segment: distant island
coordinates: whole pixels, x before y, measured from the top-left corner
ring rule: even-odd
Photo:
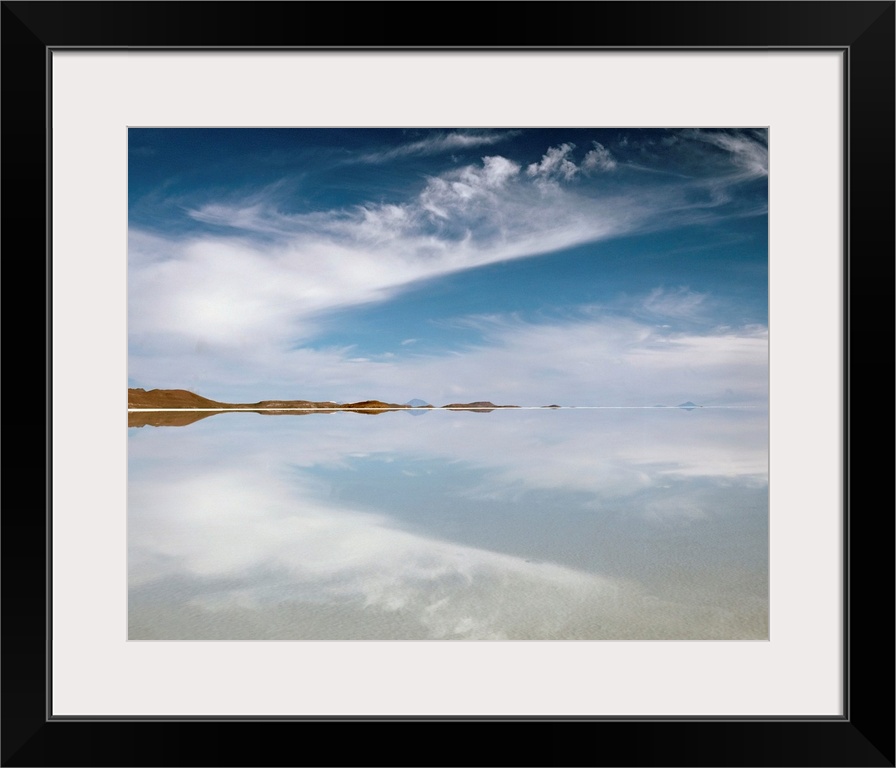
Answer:
[[[390,403],[374,399],[348,403],[338,403],[334,401],[287,400],[265,400],[252,403],[229,403],[212,400],[184,389],[158,389],[128,388],[128,410],[169,411],[187,410],[191,412],[190,421],[185,422],[177,415],[167,423],[189,423],[221,410],[245,410],[262,413],[325,412],[347,411],[361,413],[376,414],[392,410],[434,409],[433,406],[421,400],[413,400],[405,404]],[[512,405],[497,405],[487,400],[468,403],[453,403],[440,407],[453,410],[488,411],[503,408],[517,408]]]
[[[478,411],[481,412],[488,412],[495,409],[506,408],[517,408],[520,406],[510,405],[497,405],[488,401],[478,401],[470,403],[452,403],[441,407],[445,409]]]
[[[353,403],[341,404],[331,401],[285,400],[266,400],[253,403],[229,403],[212,400],[187,390],[175,389],[153,389],[148,391],[141,388],[128,388],[128,409],[151,409],[162,410],[195,409],[228,410],[228,409],[273,411],[280,410],[349,410],[356,411],[410,408],[414,406],[387,403],[377,400],[369,400]]]
[[[298,415],[345,412],[375,415],[391,411],[402,411],[418,416],[430,410],[445,410],[487,413],[501,409],[516,409],[522,407],[517,405],[499,405],[489,401],[455,402],[440,406],[434,406],[419,398],[415,398],[403,404],[391,403],[375,399],[346,403],[331,401],[289,400],[264,400],[251,403],[230,403],[213,400],[184,389],[160,389],[128,388],[128,424],[132,427],[155,426],[185,426],[219,413],[231,411],[254,412],[263,415]],[[688,411],[704,406],[687,401],[676,406],[656,405],[653,408],[676,408]],[[552,404],[539,407],[545,409],[558,409],[572,407]]]

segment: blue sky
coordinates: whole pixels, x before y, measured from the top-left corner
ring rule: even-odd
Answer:
[[[768,153],[765,129],[135,129],[129,129],[129,386],[189,389],[225,402],[280,398],[347,401],[374,398],[400,403],[416,397],[435,404],[481,399],[524,405],[654,405],[692,401],[708,405],[764,404],[767,399],[768,305]]]

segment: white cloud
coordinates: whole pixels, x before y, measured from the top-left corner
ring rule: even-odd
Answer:
[[[592,141],[594,148],[585,155],[581,166],[588,172],[599,171],[609,171],[613,170],[617,167],[617,163],[609,150],[597,141]]]
[[[645,298],[634,298],[627,313],[620,304],[606,311],[594,308],[571,319],[531,323],[509,316],[467,318],[461,324],[478,332],[482,341],[440,355],[410,352],[414,345],[396,344],[393,357],[361,360],[354,349],[287,348],[288,339],[259,339],[240,348],[216,348],[204,353],[187,344],[180,348],[169,346],[165,355],[146,358],[132,355],[130,375],[139,380],[198,390],[201,395],[232,402],[277,398],[354,401],[372,398],[401,403],[417,396],[437,405],[486,399],[499,404],[532,405],[605,405],[628,406],[676,405],[688,399],[701,404],[766,404],[768,395],[768,333],[766,327],[722,328],[683,333],[656,319],[699,320],[705,297],[688,291],[653,292]]]
[[[168,238],[132,228],[129,239],[129,332],[134,351],[203,349],[236,352],[254,348],[281,349],[313,334],[317,317],[330,309],[383,300],[415,281],[499,261],[530,256],[621,233],[631,228],[646,214],[641,203],[622,199],[591,200],[558,187],[542,189],[520,177],[520,166],[501,156],[488,156],[483,161],[431,179],[417,197],[404,204],[374,204],[345,211],[286,214],[255,199],[246,207],[211,203],[189,212],[198,221],[227,228],[233,232]]]
[[[558,183],[576,176],[571,144],[561,144],[523,172],[520,165],[499,154],[428,179],[420,193],[403,203],[371,204],[350,209],[293,214],[277,208],[277,186],[249,195],[242,206],[213,201],[188,212],[195,220],[220,229],[178,237],[160,236],[133,227],[129,234],[129,375],[148,386],[183,387],[226,401],[278,397],[351,400],[375,397],[404,403],[408,396],[426,396],[429,401],[485,398],[540,404],[563,398],[581,403],[643,404],[677,391],[686,399],[708,398],[729,387],[746,401],[763,396],[752,372],[744,380],[698,360],[661,382],[639,368],[639,380],[630,382],[632,350],[647,339],[671,349],[671,342],[650,335],[667,318],[696,319],[707,304],[705,297],[683,290],[654,292],[630,311],[649,322],[629,324],[607,320],[539,326],[501,322],[486,330],[486,342],[458,356],[360,360],[357,350],[306,349],[329,311],[384,300],[415,282],[502,261],[533,256],[634,231],[668,226],[670,218],[692,215],[681,207],[682,192],[674,183],[625,195]],[[726,141],[745,168],[760,156],[755,139],[701,133],[701,141]],[[590,165],[610,162],[595,143]],[[249,382],[265,382],[265,391],[249,391]],[[705,372],[702,380],[685,374],[686,370]],[[736,333],[730,343],[746,344]]]
[[[684,286],[674,290],[659,288],[654,289],[643,301],[643,309],[646,314],[659,318],[683,320],[695,320],[702,317],[707,306],[708,295],[692,291]]]
[[[767,332],[763,329],[747,329],[717,333],[673,333],[628,319],[605,317],[550,325],[500,321],[482,327],[487,339],[480,346],[466,349],[460,358],[422,358],[403,364],[399,381],[415,381],[416,390],[449,402],[460,397],[521,405],[545,405],[562,400],[559,404],[644,406],[679,403],[688,400],[704,404],[739,403],[763,404],[767,396]]]
[[[471,205],[497,207],[502,201],[501,193],[505,191],[510,181],[516,177],[520,169],[519,165],[501,156],[487,156],[482,159],[482,167],[468,166],[458,170],[449,172],[440,177],[430,178],[418,201],[420,207],[437,219],[448,220],[467,213]]]
[[[738,176],[742,179],[760,178],[768,175],[768,146],[760,136],[739,132],[734,133],[703,130],[690,130],[685,133],[687,138],[694,139],[717,147],[730,153],[730,159],[738,170]]]
[[[576,145],[569,143],[564,143],[559,146],[549,148],[539,163],[533,163],[528,166],[526,172],[528,176],[548,180],[562,179],[568,181],[575,177],[579,170],[577,166],[569,157]]]
[[[447,133],[438,133],[421,140],[407,143],[385,151],[368,153],[360,157],[361,162],[370,163],[378,163],[385,162],[402,157],[416,155],[430,155],[492,145],[503,141],[519,134],[517,130],[494,132],[477,132],[459,131]]]

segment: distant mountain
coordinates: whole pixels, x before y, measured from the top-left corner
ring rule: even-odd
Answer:
[[[173,409],[188,408],[221,408],[224,404],[205,398],[187,390],[175,389],[167,390],[155,389],[147,391],[141,388],[128,388],[128,408],[135,408]]]
[[[252,403],[229,403],[212,400],[186,390],[128,388],[128,410],[174,411],[184,409],[230,410],[255,411],[266,414],[277,413],[291,413],[349,411],[361,413],[379,413],[390,410],[433,409],[432,405],[420,399],[414,399],[402,405],[375,400],[366,400],[357,402],[339,403],[332,401],[284,400],[265,400]],[[497,405],[489,401],[477,401],[469,403],[453,403],[442,407],[446,409],[469,410],[483,412],[503,408],[519,408],[514,405]],[[133,418],[135,425],[165,421],[173,424],[172,417],[168,417],[142,416]],[[177,423],[186,423],[185,418],[177,417]]]
[[[289,411],[293,409],[320,410],[348,410],[365,413],[379,412],[383,410],[404,409],[410,407],[376,400],[367,400],[354,403],[338,404],[332,401],[284,400],[266,400],[253,403],[228,403],[211,400],[186,390],[169,390],[155,389],[147,391],[141,388],[128,388],[128,409],[146,409],[169,410],[202,408],[207,409],[237,409],[248,410],[257,409],[269,412],[280,410]]]
[[[383,410],[400,409],[407,409],[408,406],[383,402],[376,400],[367,400],[354,403],[348,403],[338,407],[341,410],[349,410],[364,413],[375,413]]]
[[[687,410],[691,410],[702,407],[697,405],[690,401],[680,404],[676,407]]]
[[[482,412],[487,412],[495,409],[506,408],[517,408],[520,406],[510,405],[497,405],[488,401],[478,401],[469,403],[453,403],[442,406],[443,409],[468,410]]]

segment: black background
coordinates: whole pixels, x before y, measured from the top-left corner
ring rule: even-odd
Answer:
[[[893,481],[894,221],[894,2],[807,2],[469,2],[461,3],[313,2],[2,2],[2,239],[7,295],[3,344],[10,374],[5,392],[12,406],[47,382],[47,411],[10,408],[4,437],[15,438],[15,451],[7,450],[2,525],[2,652],[0,757],[4,766],[241,766],[334,765],[894,766],[894,509]],[[23,449],[37,422],[45,426],[47,457],[50,445],[49,256],[47,245],[47,50],[57,47],[146,47],[505,48],[834,47],[848,51],[846,238],[846,418],[844,542],[847,566],[845,718],[797,719],[658,718],[654,719],[405,719],[205,720],[49,719],[47,713],[47,513],[53,501],[41,449]]]

